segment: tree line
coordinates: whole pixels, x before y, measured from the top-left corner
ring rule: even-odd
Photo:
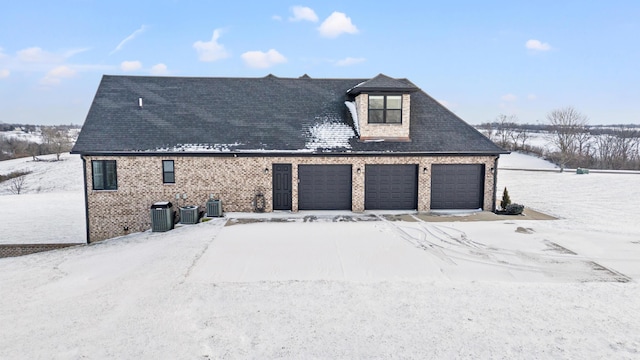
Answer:
[[[21,128],[23,132],[38,134],[42,140],[41,142],[35,142],[19,138],[20,137],[5,136],[0,133],[0,160],[5,160],[23,157],[32,157],[35,161],[39,155],[57,154],[56,160],[59,160],[62,153],[70,151],[73,145],[74,137],[72,131],[78,127],[71,125],[41,126],[30,125],[22,126],[9,125],[10,129],[4,131],[9,131],[14,130],[17,126]]]
[[[640,170],[640,125],[631,125],[589,126],[588,117],[572,107],[553,109],[546,116],[546,124],[520,124],[516,115],[499,114],[495,121],[481,124],[477,127],[488,137],[497,144],[507,150],[533,153],[555,163],[561,167],[605,169],[624,170]],[[543,133],[551,147],[532,146],[530,142],[533,133]]]

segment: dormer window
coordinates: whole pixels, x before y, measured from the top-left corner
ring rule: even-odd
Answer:
[[[402,124],[402,95],[368,95],[368,124]]]

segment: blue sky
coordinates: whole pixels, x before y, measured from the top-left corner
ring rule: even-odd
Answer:
[[[640,123],[640,2],[635,0],[529,1],[406,1],[402,2],[346,1],[130,1],[101,1],[81,0],[39,1],[3,1],[0,13],[0,122],[9,123],[50,124],[83,124],[102,74],[179,76],[261,77],[270,74],[282,77],[342,77],[370,78],[380,73],[395,77],[407,78],[469,123],[477,124],[495,119],[500,114],[516,114],[522,123],[544,123],[547,112],[561,107],[572,106],[589,117],[591,124]]]

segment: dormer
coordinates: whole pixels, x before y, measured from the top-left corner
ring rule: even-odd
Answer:
[[[356,113],[353,117],[361,141],[410,141],[410,93],[420,90],[409,81],[391,78],[382,74],[357,85],[347,92],[351,104],[347,104],[352,111]]]

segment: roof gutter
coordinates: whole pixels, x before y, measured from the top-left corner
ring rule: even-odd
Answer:
[[[394,157],[419,156],[423,157],[450,156],[497,156],[503,154],[508,154],[511,152],[505,150],[492,152],[476,151],[454,152],[450,151],[444,152],[338,152],[307,152],[285,151],[267,151],[263,152],[253,151],[244,152],[240,151],[232,152],[159,152],[135,151],[104,151],[72,152],[72,154],[79,154],[83,156],[171,156],[198,157],[373,157]]]
[[[88,197],[87,182],[87,171],[86,160],[84,156],[81,156],[83,168],[83,174],[84,194],[85,216],[86,238],[86,243],[89,244],[90,242],[90,233],[89,228],[90,230],[89,217]]]

